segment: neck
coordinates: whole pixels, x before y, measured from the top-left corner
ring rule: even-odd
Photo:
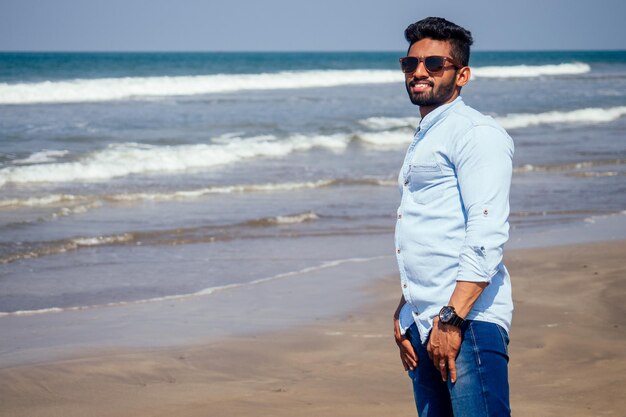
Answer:
[[[420,105],[419,110],[421,117],[422,118],[426,117],[426,115],[433,111],[435,109],[441,105],[436,105],[438,106],[421,106]]]

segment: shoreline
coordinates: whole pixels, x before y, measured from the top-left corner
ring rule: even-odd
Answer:
[[[391,332],[391,316],[399,295],[396,277],[387,274],[367,286],[361,295],[364,301],[356,310],[318,319],[309,324],[250,335],[225,337],[199,344],[170,347],[102,349],[84,357],[1,369],[0,396],[0,414],[10,416],[155,416],[175,414],[181,416],[243,416],[252,413],[275,416],[310,415],[373,416],[386,415],[415,416],[410,383],[401,367]],[[618,415],[626,406],[620,391],[626,381],[626,327],[620,321],[625,309],[620,301],[626,293],[624,257],[626,253],[626,240],[556,247],[508,250],[505,260],[512,277],[515,306],[510,349],[510,373],[512,409],[515,416],[561,416]]]
[[[10,314],[0,317],[0,333],[12,335],[0,344],[0,369],[14,366],[53,362],[116,349],[153,349],[194,345],[216,341],[232,336],[258,335],[278,330],[286,330],[357,310],[368,302],[363,292],[383,276],[397,276],[397,263],[394,255],[380,255],[389,253],[389,236],[385,234],[371,234],[364,238],[329,236],[302,238],[292,248],[278,245],[271,250],[301,269],[272,269],[271,259],[255,270],[245,270],[249,276],[256,275],[255,279],[194,292],[145,300],[47,310],[42,314]],[[626,240],[626,212],[614,215],[597,217],[583,223],[569,224],[543,229],[513,229],[504,256],[521,249],[548,248],[560,245]],[[206,261],[202,261],[206,248],[198,243],[185,249],[185,255],[196,262],[199,269]],[[267,251],[257,245],[255,254],[248,258],[262,258]],[[309,259],[304,262],[300,259],[302,250],[307,251]],[[168,329],[167,338],[163,334],[163,329]]]

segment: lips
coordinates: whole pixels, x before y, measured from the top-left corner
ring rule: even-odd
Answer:
[[[433,87],[432,83],[426,80],[418,80],[420,81],[415,81],[410,83],[409,86],[412,92],[416,93],[420,93],[425,91],[428,89]]]

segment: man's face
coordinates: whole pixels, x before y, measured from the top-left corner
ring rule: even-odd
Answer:
[[[425,68],[423,62],[420,62],[416,70],[412,73],[406,73],[405,78],[406,88],[410,99],[413,104],[420,106],[420,111],[423,117],[429,112],[443,104],[453,101],[459,94],[456,81],[456,69],[448,61],[442,73],[430,74]],[[421,57],[434,56],[432,55],[450,57],[450,44],[445,41],[441,41],[425,38],[413,44],[409,49],[408,56]]]

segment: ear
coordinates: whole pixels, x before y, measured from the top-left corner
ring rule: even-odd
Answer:
[[[466,85],[470,80],[471,76],[471,72],[470,67],[466,66],[457,71],[456,76],[456,84],[458,87],[462,87]]]

